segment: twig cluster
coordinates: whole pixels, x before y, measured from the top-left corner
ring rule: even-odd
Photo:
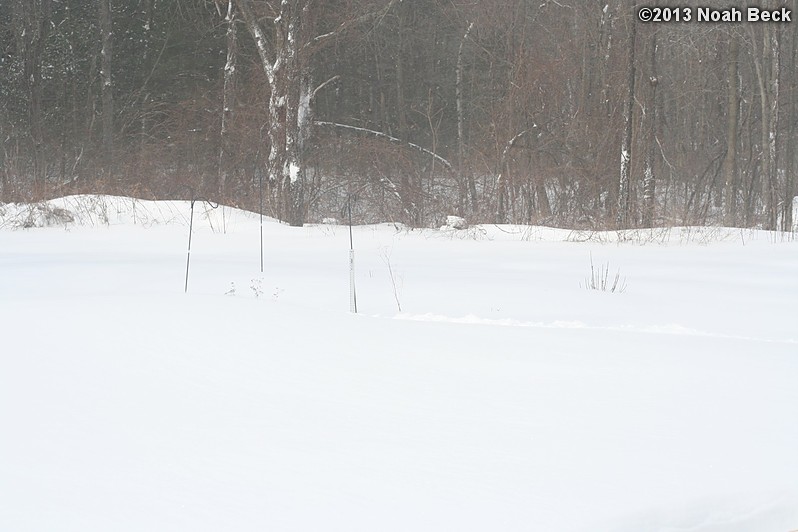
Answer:
[[[597,267],[594,264],[591,252],[590,257],[590,276],[585,279],[585,288],[589,290],[594,290],[613,293],[623,293],[626,289],[626,277],[621,278],[619,268],[613,277],[610,276],[610,263],[602,264]]]

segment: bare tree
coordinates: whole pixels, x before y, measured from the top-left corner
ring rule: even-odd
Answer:
[[[325,5],[308,0],[261,1],[257,10],[253,0],[235,0],[249,32],[254,40],[269,87],[269,121],[266,127],[270,145],[268,168],[270,177],[274,182],[282,201],[281,216],[292,225],[303,225],[307,213],[306,192],[306,144],[311,135],[313,123],[313,100],[327,81],[314,88],[309,58],[318,48],[357,25],[376,18],[390,9],[398,0],[391,0],[383,9],[345,20],[335,28],[323,33],[317,33],[317,19]]]

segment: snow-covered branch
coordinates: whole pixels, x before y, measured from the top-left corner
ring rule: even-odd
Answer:
[[[505,176],[506,161],[510,151],[514,146],[517,141],[527,134],[529,130],[524,130],[517,134],[506,144],[501,156],[499,167],[499,172],[496,180],[499,185],[503,184]]]
[[[501,158],[502,166],[508,155],[510,150],[514,147],[515,143],[528,133],[529,130],[524,130],[514,136],[506,145]]]
[[[273,60],[269,53],[268,44],[269,41],[263,31],[252,9],[250,0],[235,0],[249,31],[253,35],[258,53],[260,57],[266,75],[270,85],[273,87],[275,82]]]
[[[334,82],[340,79],[340,75],[335,75],[326,81],[322,83],[314,89],[311,96],[311,100],[315,99],[316,96],[318,92],[319,92],[325,87],[329,84]]]
[[[416,144],[394,137],[385,133],[365,128],[343,124],[323,121],[315,121],[314,123],[319,126],[324,126],[333,127],[350,130],[374,136],[385,139],[397,144],[408,146],[429,155],[444,165],[448,170],[452,171],[452,164],[447,160],[434,152]]]

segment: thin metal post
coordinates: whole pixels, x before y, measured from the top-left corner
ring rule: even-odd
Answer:
[[[192,197],[190,205],[190,224],[188,242],[188,246],[186,268],[185,284],[184,293],[187,293],[189,277],[190,256],[191,250],[191,241],[193,229],[193,218],[195,199]]]
[[[262,172],[258,172],[259,174],[259,204],[260,226],[260,272],[263,273],[264,269],[263,246],[263,200],[262,177]]]
[[[357,314],[357,302],[355,284],[354,250],[353,245],[352,222],[352,216],[351,193],[348,196],[348,219],[349,225],[350,247],[349,257],[350,269],[350,311]]]
[[[352,216],[351,199],[351,195],[349,195],[348,198],[348,223],[349,227],[350,245],[350,249],[353,249],[353,245],[352,222]]]

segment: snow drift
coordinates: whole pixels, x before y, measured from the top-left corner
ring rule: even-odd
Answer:
[[[348,314],[348,229],[340,226],[288,227],[268,219],[264,227],[265,267],[260,273],[258,216],[196,204],[189,290],[183,294],[189,209],[187,202],[147,202],[125,198],[70,197],[37,207],[5,205],[0,214],[0,323],[4,332],[0,360],[0,529],[21,531],[192,530],[377,530],[728,531],[789,532],[798,528],[798,276],[798,245],[790,235],[726,229],[680,228],[647,233],[577,233],[543,228],[480,226],[457,231],[413,231],[389,224],[354,229],[359,315]],[[584,289],[590,258],[624,274],[629,287],[622,295]]]

